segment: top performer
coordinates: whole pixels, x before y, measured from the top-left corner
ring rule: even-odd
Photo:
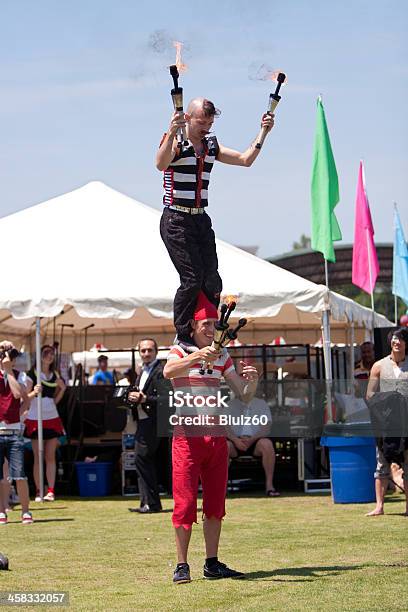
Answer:
[[[171,259],[180,277],[180,285],[174,298],[174,322],[176,329],[178,342],[190,344],[192,331],[191,324],[199,292],[202,290],[210,301],[218,308],[222,289],[222,281],[218,272],[218,262],[216,250],[215,237],[210,218],[205,211],[208,204],[208,190],[210,175],[215,160],[230,165],[250,167],[261,151],[256,146],[260,133],[251,145],[243,152],[224,147],[210,131],[214,121],[221,113],[212,102],[204,98],[195,98],[189,104],[186,113],[174,112],[167,132],[162,139],[156,158],[156,167],[164,173],[164,193],[163,200],[164,208],[160,225],[160,232]],[[264,113],[261,120],[261,130],[264,126],[269,132],[274,124],[274,116]],[[185,128],[188,140],[186,145],[178,146],[176,136],[179,127]]]

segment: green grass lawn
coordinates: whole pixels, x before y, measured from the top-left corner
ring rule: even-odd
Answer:
[[[223,526],[219,559],[248,574],[245,581],[206,581],[202,578],[203,544],[200,524],[193,527],[190,561],[193,583],[175,586],[170,582],[175,561],[171,514],[172,500],[163,501],[167,513],[142,516],[128,511],[128,507],[138,505],[135,499],[107,498],[98,500],[60,499],[53,503],[32,505],[35,524],[22,526],[18,509],[9,515],[9,524],[1,527],[1,551],[10,558],[10,572],[0,572],[0,590],[33,590],[69,591],[71,610],[306,610],[312,612],[319,610],[408,610],[408,519],[401,515],[404,510],[403,495],[387,496],[386,516],[368,519],[364,515],[373,505],[334,505],[329,496],[292,495],[275,498],[231,496],[227,502],[227,516]]]

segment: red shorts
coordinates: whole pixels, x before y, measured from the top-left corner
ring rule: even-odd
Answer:
[[[225,515],[225,501],[228,476],[228,447],[225,437],[218,437],[204,436],[202,437],[174,437],[172,443],[173,492],[174,506],[172,521],[175,528],[182,526],[186,529],[191,528],[192,524],[197,521],[197,497],[199,480],[201,480],[203,495],[203,514],[208,518],[222,519]]]

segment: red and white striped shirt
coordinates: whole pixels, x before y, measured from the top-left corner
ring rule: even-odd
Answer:
[[[200,370],[203,364],[199,363],[191,364],[188,375],[174,378],[172,380],[172,384],[175,391],[180,390],[204,397],[215,395],[220,388],[221,378],[235,370],[233,362],[226,349],[223,349],[218,358],[211,364],[212,373],[208,373],[205,366],[205,373],[201,375]],[[174,345],[171,349],[166,360],[172,361],[186,357],[191,353],[198,351],[198,347],[192,346],[188,354],[180,345]]]
[[[174,390],[174,397],[176,401],[174,405],[175,413],[181,417],[201,415],[203,417],[209,417],[210,421],[202,425],[187,425],[183,423],[174,427],[173,436],[226,436],[225,427],[219,425],[218,416],[221,412],[225,411],[225,407],[219,406],[219,398],[216,394],[227,395],[221,391],[221,379],[231,372],[236,371],[233,362],[227,351],[223,349],[218,358],[211,365],[212,372],[208,373],[206,364],[196,363],[190,365],[188,376],[173,377],[172,382]],[[189,347],[189,352],[185,351],[180,345],[176,345],[169,351],[168,361],[185,358],[190,353],[198,351],[197,347]],[[200,400],[200,405],[195,404],[191,405],[191,396],[194,396],[194,400]],[[206,398],[211,396],[216,399],[211,401],[211,405],[205,403]],[[199,372],[204,364],[204,374]]]

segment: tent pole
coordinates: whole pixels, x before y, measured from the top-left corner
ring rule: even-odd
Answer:
[[[41,501],[43,501],[44,489],[44,448],[43,431],[42,408],[42,395],[41,390],[37,397],[38,438],[39,460],[39,494]],[[36,319],[36,364],[37,384],[41,386],[41,365],[42,367],[41,358],[41,334],[40,319],[38,316]]]

